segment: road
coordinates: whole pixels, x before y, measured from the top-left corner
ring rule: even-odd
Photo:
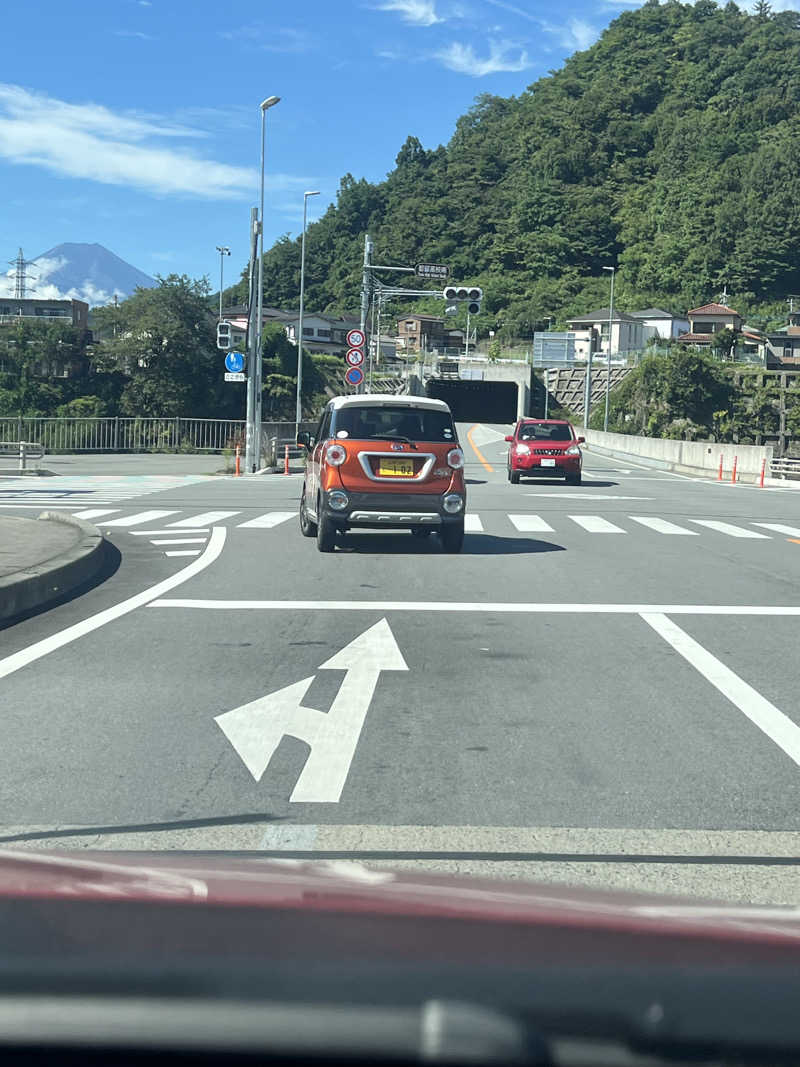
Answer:
[[[436,543],[387,532],[350,534],[332,556],[300,536],[296,515],[300,475],[240,479],[194,475],[80,475],[0,486],[3,513],[31,514],[39,507],[66,507],[96,523],[120,551],[117,573],[86,594],[0,632],[0,686],[4,732],[0,758],[0,846],[254,850],[296,859],[308,856],[664,891],[772,903],[800,903],[800,708],[796,665],[800,601],[800,492],[698,481],[586,454],[583,486],[546,482],[507,483],[502,426],[459,429],[468,457],[468,533],[462,555],[444,555]]]

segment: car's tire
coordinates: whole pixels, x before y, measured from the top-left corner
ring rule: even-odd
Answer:
[[[317,539],[317,547],[320,552],[329,553],[334,551],[336,534],[336,528],[330,517],[324,515],[320,509],[318,513],[317,529],[316,533]]]
[[[566,476],[566,484],[573,485],[579,485],[582,481],[582,477],[581,472],[577,474],[569,475]]]
[[[440,531],[440,538],[444,551],[450,553],[458,553],[462,550],[464,539],[464,521],[463,519],[456,523],[447,523],[443,525]]]
[[[307,511],[304,492],[301,498],[299,515],[301,534],[305,537],[311,538],[316,536],[317,532],[317,525],[310,518]]]
[[[425,539],[430,535],[432,531],[430,528],[420,527],[412,527],[411,532],[412,536],[419,539]]]
[[[515,485],[519,484],[520,480],[520,472],[509,469],[508,474],[508,479],[511,484]]]

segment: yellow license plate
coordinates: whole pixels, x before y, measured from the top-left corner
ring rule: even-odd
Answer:
[[[415,472],[414,467],[413,460],[397,459],[387,459],[379,461],[378,475],[382,477],[401,477],[405,478],[414,477]]]

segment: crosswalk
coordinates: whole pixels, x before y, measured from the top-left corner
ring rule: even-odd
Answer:
[[[500,536],[531,535],[556,538],[573,534],[595,537],[635,535],[645,536],[729,538],[754,542],[781,539],[800,540],[800,524],[746,520],[732,521],[706,518],[666,518],[662,516],[639,514],[605,516],[597,514],[551,512],[547,516],[531,513],[492,512],[466,514],[465,527],[467,534]],[[213,527],[221,525],[243,531],[274,531],[288,523],[297,521],[297,511],[276,510],[254,515],[251,510],[220,510],[186,513],[188,509],[147,509],[126,514],[121,508],[90,508],[73,512],[75,516],[97,524],[102,530],[117,531],[139,538],[146,538],[169,556],[199,555]]]
[[[76,475],[32,480],[28,477],[4,478],[0,484],[0,505],[7,507],[42,507],[90,504],[119,503],[162,491],[178,489],[208,481],[219,482],[219,477],[212,475]]]

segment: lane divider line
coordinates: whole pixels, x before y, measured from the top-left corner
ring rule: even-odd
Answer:
[[[50,653],[149,603],[182,584],[208,567],[220,556],[226,540],[226,527],[214,527],[207,546],[202,555],[184,568],[153,586],[121,602],[0,660],[0,680]]]
[[[493,473],[494,469],[488,462],[472,439],[473,432],[477,429],[479,424],[474,424],[467,433],[467,439],[471,447],[479,461],[487,472]]]
[[[796,764],[800,767],[800,727],[781,711],[662,613],[642,613],[641,618],[665,641],[728,700],[737,708]]]

